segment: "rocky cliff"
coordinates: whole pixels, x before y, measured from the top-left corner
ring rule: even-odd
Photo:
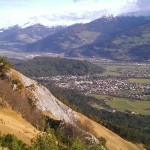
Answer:
[[[45,87],[39,84],[35,81],[23,75],[15,70],[11,69],[7,74],[8,78],[12,80],[13,81],[17,81],[17,84],[16,82],[11,82],[12,84],[13,90],[18,91],[20,90],[20,92],[22,95],[26,95],[26,96],[30,101],[31,105],[32,105],[42,112],[42,114],[47,116],[55,120],[58,120],[66,124],[69,124],[73,126],[83,135],[85,139],[92,142],[93,143],[98,143],[98,139],[90,133],[89,133],[80,127],[79,126],[79,120],[77,117],[76,112],[61,102],[51,94],[51,92]],[[18,81],[19,82],[21,83],[18,84]]]
[[[84,137],[85,138],[93,142],[93,143],[97,143],[99,137],[103,137],[109,142],[106,142],[107,147],[111,149],[124,149],[129,150],[127,149],[138,150],[143,149],[143,147],[138,145],[136,145],[123,139],[114,133],[86,117],[72,110],[72,109],[65,105],[53,96],[49,90],[35,81],[31,79],[12,69],[11,69],[7,71],[3,74],[3,73],[0,75],[4,77],[0,79],[0,97],[5,96],[5,99],[7,99],[7,103],[12,106],[12,108],[20,112],[24,118],[25,118],[34,125],[35,122],[39,123],[42,119],[42,118],[41,114],[45,115],[55,120],[60,120],[66,124],[70,124],[74,126]],[[88,132],[84,130],[84,127],[85,123],[90,126],[89,127]],[[30,109],[28,108],[31,107]]]
[[[71,109],[65,105],[53,96],[49,90],[43,86],[38,84],[37,82],[28,78],[14,70],[11,70],[12,75],[13,74],[15,74],[19,77],[18,78],[26,89],[26,94],[31,95],[31,97],[34,101],[35,105],[44,113],[45,112],[47,112],[47,115],[52,118],[58,120],[62,120],[66,122],[67,123],[71,123],[71,124],[75,122],[76,118],[75,112]]]

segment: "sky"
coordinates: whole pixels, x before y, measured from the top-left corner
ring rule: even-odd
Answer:
[[[149,10],[150,8],[150,0],[0,0],[0,27],[6,27],[17,24],[26,26],[28,22],[40,22],[46,25],[52,26],[53,25],[69,25],[82,22],[85,23],[98,18],[104,15],[114,14],[115,15],[126,12],[137,11]]]

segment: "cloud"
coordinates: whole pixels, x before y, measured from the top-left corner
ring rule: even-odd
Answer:
[[[137,0],[137,6],[141,9],[143,10],[148,9],[150,8],[150,0]]]
[[[77,3],[76,2],[84,1],[82,0],[73,0],[73,2]]]
[[[87,0],[73,0],[74,3],[79,2],[85,1]]]
[[[74,3],[81,2],[86,2],[88,0],[73,0]],[[91,0],[91,2],[98,2],[100,0]]]
[[[92,11],[94,12],[87,11],[80,14],[72,13],[68,13],[60,15],[53,14],[51,17],[51,19],[57,21],[62,20],[66,20],[70,21],[68,20],[76,22],[80,21],[82,22],[83,20],[88,21],[90,21],[98,18],[102,16],[103,15],[107,14],[107,13],[104,9],[103,11],[101,10],[99,11]],[[97,16],[97,18],[94,17]]]
[[[0,27],[3,26],[14,24],[21,24],[27,22],[29,18],[35,17],[40,18],[41,22],[45,22],[48,24],[71,24],[81,22],[88,22],[92,20],[96,19],[104,15],[112,14],[116,15],[122,13],[135,11],[144,10],[150,8],[150,0],[63,0],[65,1],[59,0],[44,0],[40,1],[34,0],[0,0],[0,7],[1,5],[0,14]],[[47,16],[46,18],[41,16]]]

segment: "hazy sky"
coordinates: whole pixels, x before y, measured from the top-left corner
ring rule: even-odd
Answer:
[[[87,22],[95,19],[98,18],[103,15],[111,14],[115,14],[115,15],[123,12],[127,12],[139,10],[146,10],[150,8],[150,0],[0,0],[0,27],[17,24],[23,24],[29,21],[33,20],[38,22],[39,21],[45,24],[53,25],[58,24],[72,24],[78,22]]]

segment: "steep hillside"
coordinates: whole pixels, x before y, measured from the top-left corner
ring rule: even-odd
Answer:
[[[136,60],[142,60],[140,61],[149,60],[150,58],[150,51],[149,46],[150,46],[149,42],[150,36],[150,23],[147,23],[143,25],[128,31],[128,32],[122,34],[116,37],[112,40],[111,47],[119,50],[116,52],[114,52],[114,58],[119,52],[122,56],[123,57],[128,57],[129,59]]]
[[[79,128],[76,124],[76,119],[75,112],[57,99],[51,94],[49,90],[44,87],[40,85],[35,81],[28,78],[24,76],[18,72],[12,69],[6,71],[7,67],[2,67],[4,64],[1,63],[0,69],[1,71],[0,75],[2,79],[0,81],[0,96],[4,98],[7,103],[16,111],[20,112],[24,118],[36,127],[40,129],[42,129],[46,127],[46,121],[44,116],[48,116],[47,117],[52,119],[53,120],[61,120],[62,124],[70,124],[73,126],[86,137],[88,141],[91,140],[95,143],[99,142],[98,141],[93,135]]]
[[[37,42],[30,45],[27,45],[26,50],[27,51],[41,51],[57,53],[66,53],[72,51],[74,50],[72,49],[76,49],[80,47],[88,44],[94,42],[94,40],[96,40],[100,34],[99,32],[94,31],[90,31],[86,25],[82,24],[76,24],[78,25],[74,25],[67,28],[65,30],[61,32],[59,32],[51,36],[49,36],[45,38],[40,41]]]
[[[68,27],[58,26],[50,28],[44,26],[40,24],[38,24],[24,28],[17,26],[11,27],[7,29],[0,29],[0,49],[28,52],[46,52],[58,54],[64,54],[65,56],[78,57],[102,57],[122,61],[140,61],[138,60],[146,61],[150,59],[149,51],[149,35],[150,17],[144,16],[124,15],[115,17],[111,16],[105,16],[86,24],[76,24]]]
[[[35,102],[35,104],[39,110],[40,110],[44,113],[45,112],[47,112],[48,116],[51,118],[58,120],[64,120],[66,122],[71,123],[75,122],[75,115],[73,111],[68,107],[66,106],[54,97],[50,92],[50,91],[43,86],[38,84],[37,82],[28,78],[24,76],[18,72],[14,70],[10,70],[12,71],[10,72],[15,78],[20,80],[20,81],[23,85],[26,88],[24,89],[27,95],[28,93],[30,97],[33,102]]]
[[[44,125],[43,115],[46,115],[48,118],[53,120],[55,125],[55,121],[61,121],[61,123],[67,125],[71,125],[71,128],[75,129],[75,131],[81,134],[84,139],[93,143],[98,143],[98,137],[103,137],[107,140],[106,144],[109,149],[116,149],[116,145],[112,143],[117,140],[117,143],[121,143],[117,147],[123,150],[125,146],[129,150],[131,146],[131,148],[137,150],[142,148],[124,140],[117,135],[113,133],[109,130],[97,124],[86,117],[82,115],[77,113],[54,97],[49,90],[35,81],[30,79],[18,72],[10,68],[6,62],[2,61],[0,64],[0,96],[8,105],[12,107],[12,109],[22,114],[22,117],[41,130]],[[7,109],[7,113],[5,113],[6,110],[1,109],[0,113],[3,120],[7,122],[7,126],[2,128],[9,129],[14,128],[14,132],[19,131],[22,133],[22,130],[27,127],[28,124],[20,118],[17,117],[16,113],[11,110]],[[90,130],[86,130],[81,122],[85,122],[87,126]],[[29,131],[35,131],[30,125]],[[9,125],[8,119],[11,119],[11,120],[12,125]],[[19,133],[15,133],[18,137],[22,138]],[[91,125],[91,124],[94,126],[91,132]],[[13,117],[12,120],[8,115],[10,115]],[[17,129],[16,124],[19,124],[18,128]],[[31,136],[30,139],[32,138],[32,134],[28,134]],[[23,131],[27,134],[27,130]],[[25,126],[22,126],[23,121]],[[35,132],[38,133],[38,131]]]
[[[137,47],[138,46],[142,44],[143,39],[139,37],[139,35],[132,36],[132,41],[122,38],[123,42],[118,45],[119,40],[115,40],[118,36],[118,39],[125,34],[128,34],[129,32],[133,32],[133,34],[136,29],[136,32],[145,32],[146,30],[146,33],[144,33],[144,40],[148,41],[149,40],[149,36],[147,30],[149,30],[149,26],[145,26],[148,25],[150,21],[147,17],[135,17],[123,16],[115,17],[111,16],[109,17],[103,17],[86,24],[79,24],[71,26],[67,28],[63,31],[58,33],[51,36],[49,36],[41,40],[26,47],[26,51],[40,51],[58,53],[64,53],[68,56],[73,56],[104,57],[113,59],[118,60],[135,60],[136,55],[138,58],[139,54],[134,52],[135,56],[131,55],[130,50],[130,48],[135,48],[136,50],[135,43]],[[145,57],[143,57],[147,60],[149,58]],[[143,49],[145,49],[144,46]],[[146,53],[147,55],[147,50]]]
[[[9,28],[7,29],[1,29],[0,36],[0,48],[2,49],[13,50],[18,49],[23,45],[29,43],[37,42],[39,40],[46,37],[46,36],[51,35],[55,33],[59,32],[65,28],[62,26],[51,27],[51,28],[44,26],[40,24],[36,24],[25,28],[23,28],[17,25]]]
[[[15,77],[19,78],[25,87],[29,87],[34,84],[34,88],[28,89],[33,95],[31,96],[36,97],[36,106],[44,113],[46,112],[47,115],[52,118],[59,120],[65,120],[65,122],[73,123],[83,121],[87,124],[88,124],[90,129],[91,129],[91,122],[93,126],[92,132],[91,130],[90,132],[98,137],[102,137],[106,138],[108,148],[113,149],[119,148],[117,149],[123,148],[124,150],[125,146],[127,150],[128,149],[137,150],[144,149],[124,140],[109,130],[92,121],[86,117],[82,115],[75,112],[68,107],[63,104],[54,97],[53,96],[46,88],[40,85],[39,85],[34,81],[26,77],[19,73],[14,70],[11,70],[11,73],[16,76]],[[114,144],[114,141],[118,141],[116,142],[121,144]],[[93,131],[94,129],[94,133]]]
[[[12,134],[16,135],[18,139],[19,139],[25,143],[29,145],[31,145],[31,140],[35,139],[36,137],[40,132],[41,131],[39,131],[28,122],[24,119],[23,119],[21,115],[12,110],[11,108],[7,107],[0,107],[0,132],[3,134]]]
[[[119,17],[121,18],[118,22],[118,24],[115,24],[113,28],[110,25],[106,31],[104,31],[103,36],[100,37],[92,43],[88,45],[84,45],[77,50],[81,55],[92,57],[90,56],[99,56],[121,61],[135,61],[143,60],[141,61],[148,60],[149,58],[149,49],[145,49],[145,44],[148,44],[149,38],[149,26],[150,22],[149,19],[142,17]],[[73,55],[76,53],[74,52],[71,54]],[[125,24],[126,28],[123,28]],[[140,54],[146,54],[141,56]],[[140,47],[140,49],[137,48]],[[135,51],[137,50],[138,52]]]
[[[102,137],[101,136],[105,138],[106,139],[108,148],[111,150],[115,149],[116,150],[121,150],[119,149],[128,150],[137,150],[137,149],[141,150],[143,149],[142,145],[136,145],[123,139],[117,135],[101,125],[95,122],[83,115],[79,113],[76,113],[77,117],[83,126],[84,126],[93,134],[98,138]]]

